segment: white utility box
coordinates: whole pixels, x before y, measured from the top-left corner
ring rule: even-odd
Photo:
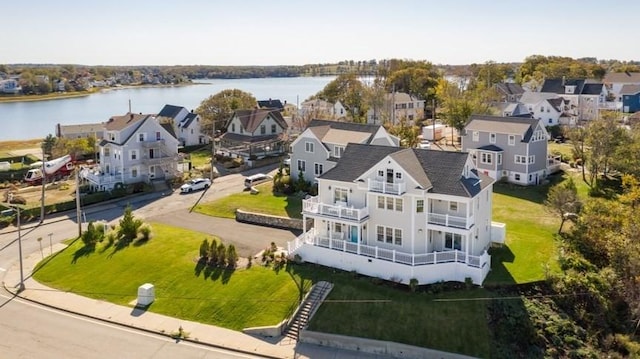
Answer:
[[[151,304],[154,300],[155,298],[155,292],[154,285],[149,283],[148,283],[141,285],[138,289],[138,294],[137,305],[142,306],[147,306]]]

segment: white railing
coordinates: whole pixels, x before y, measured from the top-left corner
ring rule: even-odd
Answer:
[[[141,141],[140,143],[141,147],[146,148],[156,147],[165,145],[165,140],[163,139],[159,139],[161,140],[155,140]]]
[[[428,213],[428,217],[427,222],[430,224],[434,224],[449,227],[453,227],[460,228],[469,229],[473,223],[473,216],[468,218],[464,217],[453,216],[445,214]]]
[[[369,216],[368,207],[360,208],[352,208],[344,206],[330,204],[320,203],[317,196],[309,199],[302,200],[303,213],[308,214],[317,214],[350,220],[361,220]]]
[[[115,175],[101,174],[99,171],[83,170],[80,175],[83,178],[87,180],[96,185],[103,185],[112,184],[118,182],[122,182],[122,175]]]
[[[415,254],[402,252],[338,239],[330,239],[330,238],[313,234],[312,230],[294,239],[293,241],[288,242],[288,250],[291,255],[304,245],[311,245],[349,253],[357,255],[375,258],[401,264],[415,266],[428,265],[446,263],[463,263],[470,267],[483,268],[489,263],[490,257],[486,251],[480,256],[469,255],[462,251],[457,250]]]
[[[399,195],[405,193],[406,183],[390,183],[383,181],[374,180],[368,179],[368,190],[372,192],[377,192],[381,193]]]

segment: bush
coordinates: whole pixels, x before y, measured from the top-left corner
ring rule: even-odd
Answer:
[[[95,244],[103,239],[104,235],[104,226],[96,226],[93,221],[88,224],[87,231],[83,232],[81,238],[86,247],[90,247],[95,246]]]
[[[238,259],[238,255],[236,251],[235,247],[233,244],[229,244],[227,248],[226,258],[227,260],[227,265],[232,268],[235,268],[237,264]]]
[[[139,240],[145,242],[151,239],[152,237],[152,227],[148,224],[142,224],[138,229],[139,236]]]
[[[419,283],[418,279],[415,278],[411,278],[409,284],[409,285],[411,292],[416,292],[418,287]]]
[[[139,219],[134,218],[131,207],[127,206],[124,213],[123,218],[119,221],[118,234],[118,239],[124,241],[124,243],[128,243],[136,238],[137,238],[139,228],[142,226],[143,222]]]
[[[14,195],[9,202],[11,204],[17,204],[26,205],[27,203],[26,199],[23,197]]]

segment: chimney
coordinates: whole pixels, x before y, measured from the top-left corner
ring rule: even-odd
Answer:
[[[134,114],[132,113],[130,113],[130,120],[133,120],[134,118]]]

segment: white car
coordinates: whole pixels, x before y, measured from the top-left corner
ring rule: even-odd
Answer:
[[[430,147],[431,146],[429,141],[427,140],[423,140],[419,143],[418,148],[423,149],[429,149]]]
[[[211,180],[207,178],[197,178],[188,181],[180,187],[181,192],[184,193],[189,193],[198,190],[207,189],[211,184]]]

